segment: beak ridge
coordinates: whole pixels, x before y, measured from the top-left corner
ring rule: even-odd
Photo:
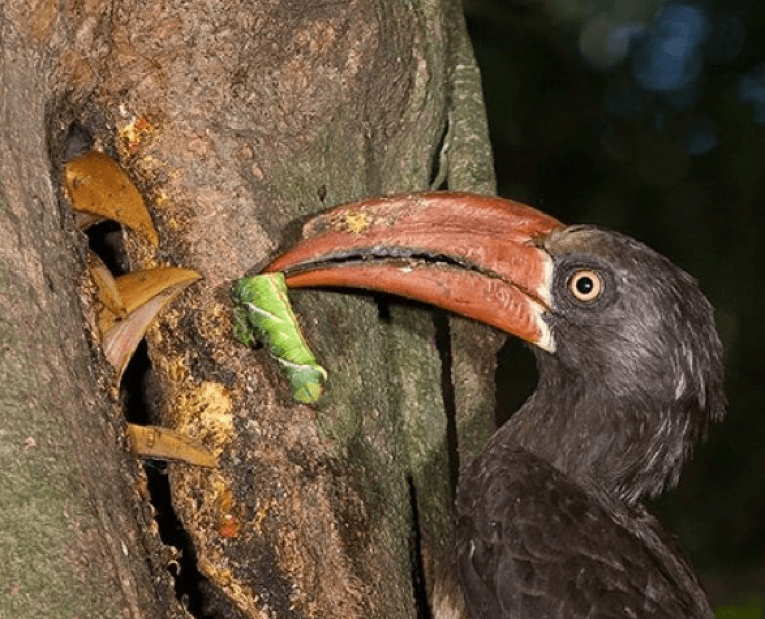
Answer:
[[[275,259],[265,271],[284,271],[288,287],[354,287],[391,293],[431,304],[480,321],[517,336],[547,350],[554,349],[551,332],[542,318],[550,306],[551,258],[541,247],[541,239],[562,226],[557,220],[528,206],[492,196],[451,192],[423,192],[375,198],[336,208],[317,215],[303,227],[303,239],[296,247]]]

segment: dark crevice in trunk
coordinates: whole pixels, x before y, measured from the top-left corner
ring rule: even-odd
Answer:
[[[198,570],[193,544],[189,536],[176,514],[171,502],[171,493],[168,477],[167,462],[148,460],[143,464],[147,478],[150,500],[154,508],[160,537],[164,544],[174,547],[180,551],[177,565],[173,564],[167,567],[174,579],[176,597],[195,618],[202,619],[222,619],[225,615],[217,613],[211,614],[205,612],[207,606],[205,578]],[[121,392],[126,418],[129,423],[144,425],[158,423],[154,383],[151,375],[152,369],[145,341],[142,341],[126,368],[121,385]]]
[[[129,272],[129,262],[123,246],[121,225],[113,221],[104,221],[90,227],[85,231],[92,251],[97,254],[115,277]]]
[[[451,342],[451,335],[449,323],[449,315],[444,311],[435,309],[433,312],[436,340],[441,362],[441,383],[444,406],[447,417],[446,436],[446,444],[448,456],[448,465],[451,496],[455,497],[459,473],[459,459],[457,421],[457,410],[455,392],[452,377],[453,364]]]
[[[192,541],[177,516],[171,502],[171,495],[166,462],[149,460],[144,463],[151,503],[154,508],[160,537],[163,543],[179,550],[178,562],[166,567],[174,579],[176,597],[195,618],[202,619],[226,619],[235,615],[228,612],[209,612],[207,580],[198,570]],[[120,393],[126,418],[129,423],[140,425],[159,425],[159,409],[161,398],[154,380],[146,342],[142,339],[125,370],[120,385]],[[86,232],[90,248],[97,254],[116,277],[129,271],[129,264],[123,247],[121,226],[115,222],[108,221],[90,227]]]
[[[423,561],[423,547],[416,487],[411,476],[407,478],[412,518],[412,525],[409,543],[411,567],[411,576],[417,619],[433,619],[429,604],[427,585],[425,575],[425,567]]]
[[[379,320],[386,323],[390,322],[391,319],[389,301],[390,296],[383,294],[372,294],[374,299],[377,307],[378,315]]]
[[[431,163],[431,169],[429,183],[430,190],[437,190],[445,188],[445,184],[447,180],[447,160],[449,144],[446,142],[449,138],[449,120],[444,123],[443,131],[440,138]]]
[[[170,489],[166,462],[147,461],[144,466],[147,477],[151,502],[155,509],[157,525],[162,542],[179,550],[178,567],[174,570],[168,567],[174,577],[176,597],[194,617],[201,619],[210,617],[202,613],[204,599],[200,590],[200,583],[204,578],[198,571],[192,542],[175,513],[170,500]]]
[[[127,421],[139,425],[150,425],[157,424],[159,420],[157,414],[155,400],[149,393],[154,390],[151,384],[150,365],[146,340],[141,340],[133,356],[124,371],[120,388],[120,392],[123,403]]]

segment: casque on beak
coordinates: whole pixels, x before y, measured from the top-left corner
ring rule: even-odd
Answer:
[[[451,192],[422,192],[369,199],[327,210],[306,222],[299,244],[277,258],[265,268],[265,272],[284,271],[288,287],[349,287],[390,293],[433,305],[496,327],[549,351],[554,350],[554,341],[543,316],[550,306],[552,259],[542,248],[542,239],[563,225],[555,219],[526,205],[492,196]]]

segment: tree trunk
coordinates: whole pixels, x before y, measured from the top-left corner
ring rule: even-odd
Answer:
[[[124,424],[96,342],[87,338],[80,295],[85,294],[82,236],[73,229],[71,214],[59,207],[46,141],[48,126],[46,108],[52,99],[46,70],[47,52],[12,24],[2,20],[2,53],[0,61],[0,537],[0,617],[140,617],[163,604],[181,614],[162,564],[167,554],[153,536],[144,534],[149,523],[135,495],[136,462],[125,457]]]
[[[0,577],[0,616],[183,616],[163,567],[173,553],[160,545],[141,486],[143,473],[126,451],[119,400],[92,325],[92,300],[83,266],[84,239],[76,230],[61,189],[61,145],[70,122],[82,123],[95,134],[98,147],[120,161],[144,194],[161,240],[156,247],[129,231],[123,233],[131,270],[169,264],[195,269],[204,277],[159,317],[147,336],[162,423],[202,441],[219,458],[214,471],[173,463],[169,475],[174,508],[193,544],[200,571],[231,604],[228,616],[401,617],[416,615],[414,505],[424,542],[437,557],[447,537],[450,462],[445,409],[455,411],[461,447],[472,453],[489,430],[494,335],[457,319],[449,322],[454,344],[442,367],[432,311],[363,295],[308,291],[291,295],[308,339],[330,376],[325,395],[316,407],[295,404],[267,352],[243,348],[232,339],[229,291],[232,282],[286,244],[298,218],[336,204],[386,192],[428,189],[435,171],[446,172],[449,188],[490,192],[494,186],[479,80],[458,4],[449,1],[261,2],[38,1],[6,0],[3,7],[0,100],[0,327],[1,331],[0,554],[10,576]]]

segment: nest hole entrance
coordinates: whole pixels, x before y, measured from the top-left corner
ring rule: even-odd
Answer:
[[[229,619],[239,616],[233,608],[223,611],[210,609],[211,605],[220,607],[220,600],[216,599],[214,605],[209,598],[212,586],[197,568],[196,555],[191,539],[179,519],[172,505],[167,462],[147,460],[142,463],[147,478],[150,500],[153,507],[161,541],[179,551],[178,562],[166,566],[174,580],[176,597],[192,616],[199,619]],[[120,394],[127,423],[140,425],[158,425],[161,395],[155,382],[145,338],[140,343],[125,369],[120,386]],[[128,259],[124,249],[121,224],[111,221],[107,221],[92,226],[85,231],[90,249],[97,254],[115,277],[130,272]]]

